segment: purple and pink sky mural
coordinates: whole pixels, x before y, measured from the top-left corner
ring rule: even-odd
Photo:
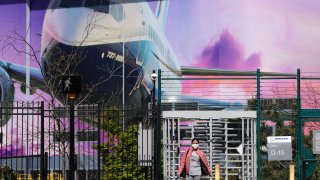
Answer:
[[[318,59],[320,51],[317,45],[320,41],[320,2],[315,0],[298,1],[300,0],[268,1],[257,1],[243,0],[239,1],[225,0],[187,0],[183,1],[171,1],[168,18],[166,33],[178,57],[183,65],[193,65],[210,68],[219,68],[249,70],[255,69],[259,67],[265,71],[295,72],[298,67],[305,71],[317,71],[320,66],[320,62]]]

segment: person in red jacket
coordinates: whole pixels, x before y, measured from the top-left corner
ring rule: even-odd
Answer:
[[[186,177],[186,180],[200,180],[201,175],[211,175],[211,171],[205,154],[199,149],[198,148],[199,144],[199,140],[197,138],[193,138],[191,141],[191,147],[186,150],[183,155],[181,159],[179,168],[178,173],[178,177],[183,176],[181,177]]]

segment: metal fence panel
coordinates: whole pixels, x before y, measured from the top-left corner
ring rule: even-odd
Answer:
[[[121,179],[126,178],[150,179],[153,162],[153,151],[150,137],[153,137],[153,127],[152,122],[154,119],[148,108],[142,109],[137,109],[133,107],[121,107],[113,106],[101,108],[97,105],[75,105],[75,157],[76,179]],[[69,124],[70,111],[69,106],[33,102],[29,103],[23,102],[7,102],[1,104],[1,117],[9,117],[8,122],[4,124],[0,127],[1,140],[0,162],[0,166],[7,166],[18,174],[19,177],[27,177],[38,178],[40,172],[48,172],[48,177],[58,176],[65,179],[69,170],[70,136],[70,122]],[[149,151],[146,157],[139,157],[139,153],[142,147],[142,151]],[[41,158],[42,147],[43,149],[43,164]],[[147,166],[140,163],[147,162]],[[138,137],[143,137],[140,141]]]

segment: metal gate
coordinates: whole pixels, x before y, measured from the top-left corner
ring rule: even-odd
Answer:
[[[256,161],[257,157],[256,140],[256,111],[164,111],[163,114],[164,119],[163,124],[163,158],[164,166],[163,171],[165,179],[174,179],[176,176],[181,156],[191,144],[191,139],[195,137],[200,140],[200,147],[207,156],[210,166],[214,174],[215,165],[219,163],[220,173],[223,179],[241,178],[242,179],[256,179],[257,175],[257,166]],[[205,177],[208,179],[211,177]]]
[[[112,106],[101,108],[97,105],[76,105],[74,113],[75,123],[75,130],[74,134],[75,146],[75,179],[79,180],[104,179],[130,179],[134,178],[143,179],[150,179],[152,175],[152,171],[154,162],[154,152],[152,148],[151,142],[153,123],[154,119],[148,108],[140,109],[131,106],[125,107]],[[1,140],[0,163],[1,168],[6,167],[16,178],[43,179],[67,179],[67,175],[70,170],[69,165],[70,145],[70,109],[68,105],[51,104],[42,102],[34,102],[30,103],[22,102],[2,102],[0,107],[1,119],[0,134]],[[144,154],[142,148],[147,152],[147,157],[139,157],[139,155]]]
[[[23,174],[27,174],[43,180],[47,173],[45,164],[47,159],[45,156],[45,143],[43,143],[45,138],[44,115],[44,103],[42,102],[33,103],[15,102],[1,102],[0,106],[1,120],[0,132],[1,136],[1,151],[0,166],[9,169],[13,172],[10,176],[19,178]]]

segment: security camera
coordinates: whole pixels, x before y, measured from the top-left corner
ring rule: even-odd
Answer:
[[[157,77],[157,75],[155,71],[154,69],[150,77],[152,81],[156,81]]]

